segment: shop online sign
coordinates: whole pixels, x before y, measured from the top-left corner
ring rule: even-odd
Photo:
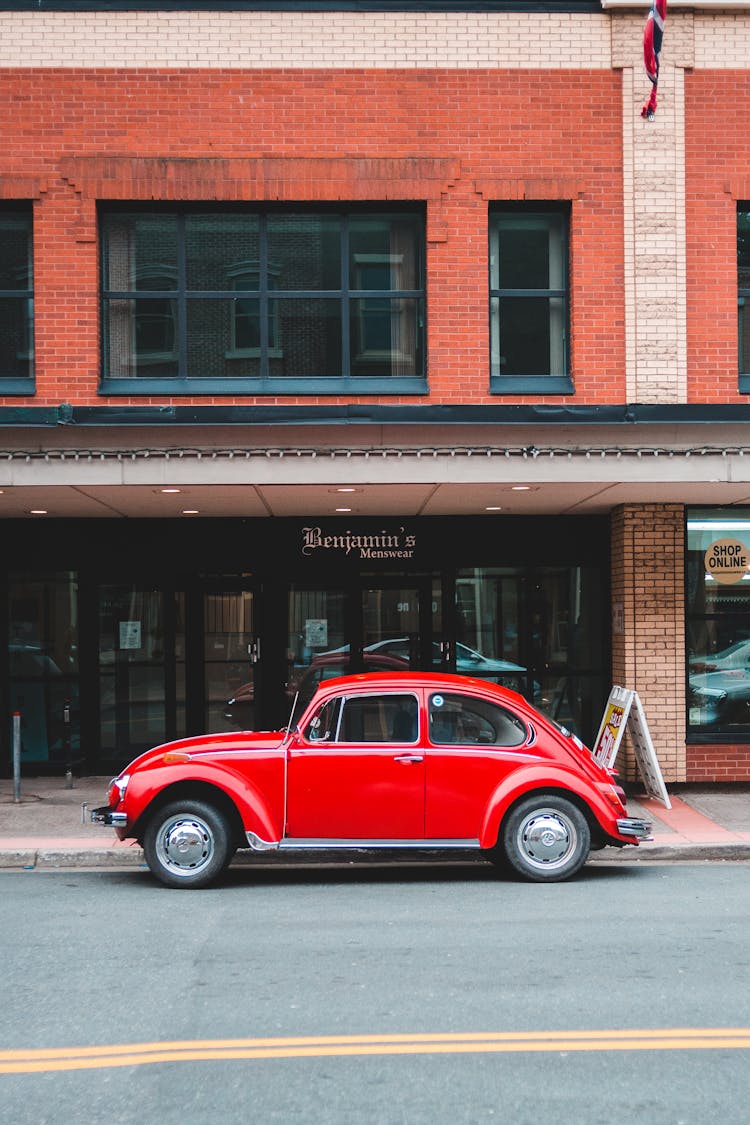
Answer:
[[[728,538],[723,538],[712,543],[706,551],[704,557],[704,564],[706,572],[719,584],[730,585],[742,582],[750,567],[750,553],[745,545],[736,539]]]

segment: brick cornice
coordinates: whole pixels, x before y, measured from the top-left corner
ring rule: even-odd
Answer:
[[[61,176],[84,198],[111,199],[220,200],[225,201],[298,200],[437,199],[461,177],[461,163],[458,159],[425,157],[388,158],[348,157],[323,158],[317,157],[179,158],[151,158],[120,156],[67,157],[60,164]]]

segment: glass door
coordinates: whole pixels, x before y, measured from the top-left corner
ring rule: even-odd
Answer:
[[[175,737],[184,731],[184,692],[178,692],[178,670],[179,654],[183,649],[182,599],[161,589],[137,585],[118,584],[99,587],[98,598],[99,733],[100,748],[104,759],[126,762],[129,758],[151,746]]]
[[[256,729],[257,707],[256,691],[261,642],[256,632],[254,594],[250,589],[204,590],[203,599],[203,668],[204,730],[209,733],[238,730]]]

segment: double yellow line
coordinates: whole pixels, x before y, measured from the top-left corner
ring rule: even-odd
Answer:
[[[586,1030],[523,1032],[413,1034],[169,1041],[120,1045],[0,1051],[0,1074],[63,1071],[213,1060],[244,1060],[349,1056],[483,1053],[727,1049],[750,1049],[750,1028],[674,1028],[670,1029]]]

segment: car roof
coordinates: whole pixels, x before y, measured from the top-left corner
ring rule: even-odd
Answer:
[[[421,687],[429,690],[481,692],[498,697],[498,702],[503,700],[517,707],[521,707],[531,713],[537,713],[523,696],[512,690],[485,679],[452,673],[403,671],[357,673],[328,679],[321,682],[316,691],[316,697],[326,693],[335,694],[344,691],[364,692],[368,689],[375,688],[382,690],[413,690]]]

